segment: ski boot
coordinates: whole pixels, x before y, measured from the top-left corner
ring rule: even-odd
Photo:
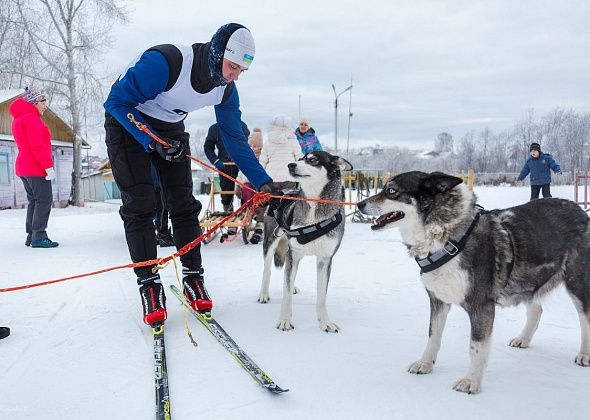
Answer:
[[[160,325],[167,319],[166,302],[166,298],[159,274],[154,274],[146,277],[138,278],[137,282],[141,289],[139,289],[143,308],[143,320],[145,324],[152,326]]]
[[[200,269],[194,270],[183,268],[183,291],[186,298],[190,305],[193,309],[206,315],[210,315],[213,304],[204,285],[203,275],[204,271],[202,267]]]

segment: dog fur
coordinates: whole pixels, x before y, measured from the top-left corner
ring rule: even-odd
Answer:
[[[467,375],[454,384],[454,390],[470,393],[479,393],[484,371],[487,363],[496,305],[507,306],[525,303],[527,308],[527,321],[520,335],[510,341],[509,346],[521,348],[528,347],[538,326],[542,311],[540,298],[563,282],[578,312],[581,328],[581,348],[574,361],[581,366],[590,366],[590,225],[588,215],[573,202],[561,199],[549,198],[506,209],[482,213],[478,223],[467,239],[464,250],[444,265],[427,273],[421,273],[421,278],[430,299],[430,320],[429,339],[422,357],[408,368],[410,373],[421,374],[431,373],[440,347],[442,334],[451,304],[460,305],[468,313],[471,325],[470,366]],[[367,215],[379,216],[371,227],[376,230],[399,226],[402,239],[412,257],[424,258],[441,249],[447,240],[464,233],[473,220],[477,211],[475,195],[458,178],[438,172],[429,174],[416,171],[398,175],[388,180],[382,192],[359,203],[358,208]]]
[[[326,234],[306,244],[299,244],[295,238],[288,239],[274,217],[266,215],[264,219],[264,240],[263,244],[264,266],[264,274],[258,301],[266,304],[269,300],[269,288],[272,259],[277,267],[285,266],[283,296],[280,319],[277,328],[284,331],[294,329],[292,318],[292,295],[298,291],[294,285],[300,260],[305,256],[317,256],[317,296],[316,309],[320,328],[327,332],[338,332],[339,328],[328,316],[326,302],[327,290],[331,272],[332,259],[339,247],[344,233],[345,223],[343,205],[302,201],[297,201],[287,209],[287,218],[291,219],[291,229],[312,225],[340,213],[342,217],[342,222]],[[296,195],[302,197],[321,199],[341,202],[345,199],[341,178],[341,170],[352,170],[352,166],[346,160],[322,151],[309,153],[299,160],[288,165],[291,178],[299,184],[300,188]]]

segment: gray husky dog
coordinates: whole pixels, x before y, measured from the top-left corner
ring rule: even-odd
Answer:
[[[263,244],[264,266],[264,274],[258,301],[266,304],[269,300],[269,287],[272,260],[278,268],[284,265],[284,278],[283,297],[280,318],[277,328],[284,331],[294,329],[292,318],[292,294],[296,292],[294,284],[300,259],[308,255],[317,257],[317,297],[316,308],[320,328],[327,332],[338,332],[339,327],[329,319],[326,306],[326,296],[331,271],[332,259],[339,247],[344,233],[345,225],[343,204],[319,203],[283,199],[273,216],[266,215],[264,219],[264,240]],[[345,198],[341,178],[341,171],[352,171],[352,166],[344,159],[322,151],[310,152],[298,161],[288,164],[289,174],[300,186],[293,196],[342,202]]]
[[[476,199],[459,178],[437,172],[429,174],[416,171],[401,174],[390,179],[380,193],[359,203],[358,207],[364,214],[378,216],[371,228],[376,231],[391,227],[399,227],[403,242],[422,270],[421,279],[428,293],[431,311],[428,343],[422,357],[408,368],[410,373],[421,374],[431,373],[440,347],[442,333],[451,304],[459,305],[468,313],[471,325],[470,366],[467,375],[454,384],[454,390],[470,393],[479,392],[489,353],[496,304],[506,306],[526,302],[527,314],[526,323],[520,335],[509,342],[510,347],[527,348],[538,326],[542,311],[540,297],[563,282],[579,314],[581,329],[581,348],[574,361],[581,366],[590,366],[590,225],[588,215],[572,201],[554,198],[537,200],[511,208],[486,212],[476,206]]]

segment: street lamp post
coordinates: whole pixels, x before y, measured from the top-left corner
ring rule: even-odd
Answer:
[[[333,92],[334,90],[335,99],[334,103],[335,111],[335,151],[337,154],[338,150],[338,138],[337,134],[338,128],[337,120],[338,112],[337,113],[338,107],[338,98],[344,93],[352,89],[352,85],[351,85],[339,93],[337,95],[336,90],[334,83],[333,85],[332,83]]]

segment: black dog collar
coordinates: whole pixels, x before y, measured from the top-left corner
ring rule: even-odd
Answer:
[[[341,223],[343,219],[340,211],[333,216],[318,223],[295,229],[290,229],[290,220],[285,220],[286,210],[295,202],[292,200],[281,200],[281,203],[277,209],[275,218],[287,237],[290,238],[296,238],[299,244],[306,244],[326,234],[332,230]]]
[[[444,244],[443,248],[425,258],[415,258],[423,273],[427,273],[440,267],[452,259],[464,249],[467,239],[479,221],[481,211],[477,211],[474,219],[463,235],[457,236],[449,240]]]

